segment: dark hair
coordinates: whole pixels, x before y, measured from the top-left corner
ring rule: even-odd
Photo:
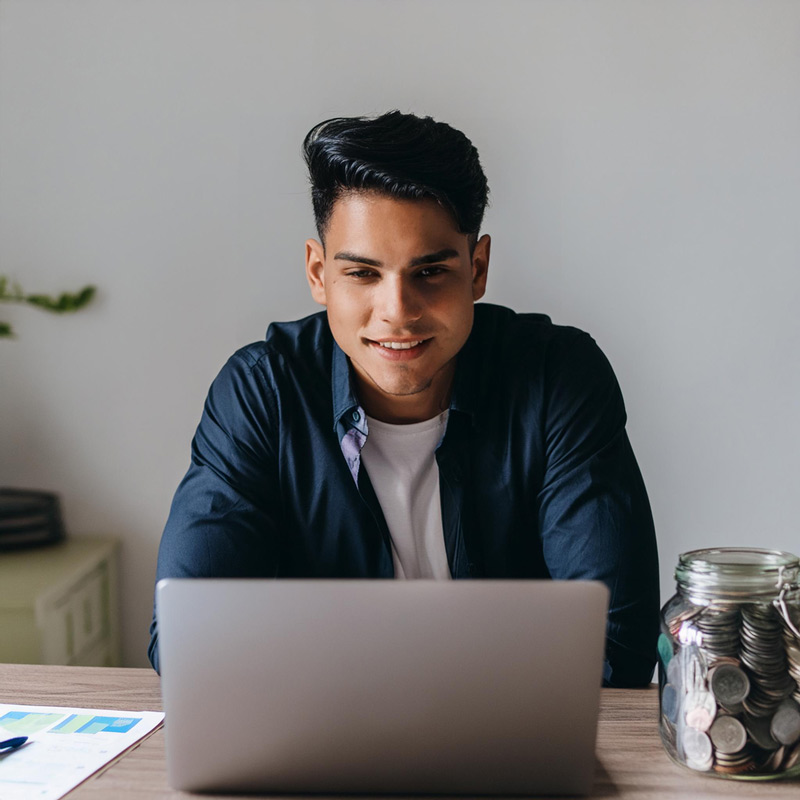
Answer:
[[[352,191],[373,191],[400,199],[435,199],[452,214],[460,232],[468,234],[474,247],[488,200],[489,189],[476,149],[462,132],[444,123],[394,110],[377,117],[345,117],[329,119],[314,126],[305,137],[303,151],[311,182],[313,207],[318,234],[322,243],[335,203],[343,194]]]

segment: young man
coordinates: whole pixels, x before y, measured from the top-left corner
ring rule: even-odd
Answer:
[[[213,383],[192,447],[191,465],[176,494],[159,551],[158,579],[176,576],[354,578],[575,578],[604,580],[611,592],[604,681],[611,686],[648,684],[654,667],[659,597],[655,534],[645,489],[626,435],[624,403],[610,365],[591,338],[577,329],[553,325],[545,315],[515,313],[503,307],[473,304],[484,295],[490,254],[490,236],[478,236],[489,190],[475,148],[461,132],[431,119],[393,112],[377,118],[343,118],[318,124],[304,143],[319,239],[306,242],[306,270],[312,295],[327,311],[298,321],[270,325],[266,338],[235,353]],[[158,670],[157,622],[154,616],[149,656]]]

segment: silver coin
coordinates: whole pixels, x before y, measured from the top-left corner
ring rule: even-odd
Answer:
[[[681,663],[681,687],[676,684],[676,688],[681,688],[684,693],[700,691],[706,691],[706,680],[707,670],[703,652],[695,643],[681,648],[678,657]]]
[[[713,760],[713,750],[711,741],[706,734],[693,728],[687,728],[683,733],[681,741],[682,748],[688,764],[696,769],[709,769]]]
[[[715,754],[715,759],[714,770],[721,773],[728,774],[739,774],[752,771],[756,769],[756,760],[752,751],[746,745],[742,750],[735,754],[724,754],[718,751]]]
[[[741,663],[739,659],[735,657],[718,657],[714,666],[722,664],[728,664],[737,667],[741,667]]]
[[[674,748],[676,744],[676,727],[663,713],[661,716],[661,723],[660,730],[662,735],[662,739]]]
[[[800,740],[800,707],[791,699],[784,702],[777,710],[772,718],[770,729],[771,734],[775,740],[784,745],[791,745]]]
[[[774,772],[778,771],[783,761],[786,751],[785,746],[782,746],[771,755],[765,764],[764,771]]]
[[[727,706],[719,705],[719,710],[730,715],[738,715],[744,713],[745,709],[743,703],[739,703],[737,704],[732,704]]]
[[[747,733],[745,728],[739,720],[732,716],[722,715],[715,720],[708,733],[717,753],[729,755],[739,753],[745,746],[747,739]]]
[[[680,694],[682,691],[683,684],[682,677],[682,668],[681,664],[682,660],[680,653],[671,659],[666,669],[667,682],[673,686]]]
[[[725,707],[735,706],[741,703],[747,696],[750,690],[750,682],[745,672],[738,667],[723,662],[714,667],[709,676],[710,689],[718,702]]]
[[[748,714],[758,717],[771,716],[791,693],[791,687],[782,687],[777,684],[768,684],[754,675],[751,675],[751,690],[748,697],[742,702]]]
[[[672,636],[676,637],[684,622],[688,621],[699,615],[703,612],[703,607],[689,606],[664,619]]]
[[[761,749],[772,752],[777,749],[780,745],[771,734],[770,729],[771,718],[767,717],[753,717],[747,716],[744,721],[745,726],[750,740]]]
[[[790,753],[787,757],[783,765],[783,769],[787,771],[791,769],[800,764],[800,744],[798,744]]]

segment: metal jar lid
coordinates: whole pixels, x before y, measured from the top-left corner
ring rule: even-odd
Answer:
[[[783,593],[797,591],[800,572],[800,559],[794,554],[782,551],[754,548],[715,548],[690,551],[681,555],[674,574],[679,587],[690,595],[693,601],[701,603],[711,602],[715,599],[750,601],[756,597],[761,597],[766,601]]]

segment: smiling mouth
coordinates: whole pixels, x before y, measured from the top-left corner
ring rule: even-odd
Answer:
[[[432,342],[432,338],[425,339],[405,340],[366,340],[369,346],[375,349],[381,356],[392,361],[403,361],[415,358],[427,350],[428,345]]]
[[[414,341],[391,341],[377,342],[378,345],[384,348],[395,350],[407,350],[418,346],[426,340],[416,340]]]

